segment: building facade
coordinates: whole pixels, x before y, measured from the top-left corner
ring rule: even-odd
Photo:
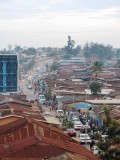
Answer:
[[[0,92],[5,93],[18,92],[19,87],[18,86],[19,83],[18,82],[19,73],[18,70],[18,56],[14,54],[0,54]]]

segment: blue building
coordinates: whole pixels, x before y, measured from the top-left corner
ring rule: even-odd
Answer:
[[[9,92],[9,93],[14,92],[18,92],[18,87],[19,89],[18,84],[18,56],[14,54],[0,54],[0,92],[4,93]]]

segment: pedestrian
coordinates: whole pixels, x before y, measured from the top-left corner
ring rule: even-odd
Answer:
[[[50,105],[49,109],[50,107],[50,113],[52,111],[52,107]]]
[[[48,105],[48,102],[46,100],[45,104],[47,108]]]
[[[92,150],[93,147],[95,143],[94,139],[92,138],[91,142],[90,143],[90,149]]]

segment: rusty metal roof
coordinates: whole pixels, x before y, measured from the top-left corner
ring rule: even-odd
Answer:
[[[8,99],[3,100],[5,101],[0,101],[0,105],[5,104],[12,104],[10,103],[19,104],[25,105],[29,107],[33,107],[32,106],[30,103],[19,100],[14,99],[10,98]]]
[[[46,121],[45,119],[39,111],[35,111],[29,108],[25,108],[20,106],[18,106],[15,104],[5,104],[0,106],[0,110],[2,114],[2,117],[10,115],[17,115],[25,117],[30,117],[41,120]]]
[[[22,126],[26,125],[27,123],[27,122],[25,118],[21,119],[20,119],[10,123],[6,124],[2,126],[0,126],[0,136],[3,134],[9,133],[21,127]]]
[[[84,156],[88,159],[86,160],[98,160],[98,158],[96,157],[89,151],[81,145],[77,143],[68,136],[61,130],[57,128],[50,126],[41,122],[38,122],[31,118],[27,118],[29,119],[22,119],[1,127],[0,134],[0,138],[5,139],[4,144],[1,144],[0,153],[1,157],[9,155],[14,156],[15,156],[17,152],[21,150],[20,155],[23,154],[23,149],[27,147],[27,148],[31,146],[31,149],[27,152],[29,152],[28,157],[31,152],[40,151],[38,152],[42,157],[44,154],[44,157],[49,154],[50,156],[54,156],[55,153],[57,155],[59,151],[62,155],[64,150],[64,152],[69,152],[74,154],[78,154],[80,156]],[[37,148],[35,149],[34,145],[45,145],[45,144],[49,146],[48,149],[49,150],[45,150],[44,146],[42,147],[43,149],[44,147],[43,152]],[[12,137],[19,133],[21,135],[20,138],[19,140],[15,141],[13,141],[15,139]],[[37,132],[37,129],[41,129],[43,130],[43,134],[38,134],[41,132]],[[54,147],[54,150],[52,147],[51,152],[50,149],[49,151],[50,146]],[[29,131],[29,137],[28,134],[25,133]],[[26,125],[28,129],[29,128],[30,129],[26,130]],[[9,148],[9,144],[11,148],[10,150]],[[30,135],[31,131],[33,133]],[[23,155],[26,156],[27,153]],[[55,151],[56,148],[56,152],[53,151]],[[34,133],[33,131],[34,129]],[[7,153],[6,151],[7,149]]]
[[[7,143],[0,145],[0,158],[7,157],[11,157],[11,158],[13,157],[17,159],[18,157],[21,158],[29,158],[27,157],[34,158],[39,158],[54,157],[65,153],[65,150],[51,145],[45,144],[47,143],[43,143],[41,142],[40,144],[40,140],[35,136],[32,136],[32,137],[24,139],[20,141],[18,141]]]
[[[69,142],[67,143],[63,143],[57,140],[43,137],[32,136],[32,137],[27,138],[19,141],[11,142],[3,144],[0,145],[0,158],[7,157],[11,156],[10,157],[14,156],[14,158],[18,158],[18,152],[19,154],[19,158],[25,157],[24,158],[30,157],[33,158],[39,158],[52,157],[57,156],[63,154],[67,152],[69,153],[76,154],[76,156],[80,158],[80,156],[86,158],[86,160],[98,160],[98,158],[96,157],[90,152],[85,148],[80,145],[73,143],[69,144]]]

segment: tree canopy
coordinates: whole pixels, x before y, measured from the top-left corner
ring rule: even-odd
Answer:
[[[100,148],[101,152],[99,152],[99,157],[103,160],[119,160],[120,158],[120,146],[119,148],[120,140],[120,121],[114,120],[112,119],[109,124],[108,128],[107,129],[107,134],[108,136],[106,140],[104,141],[102,141],[101,137],[98,143],[98,147]]]
[[[94,83],[91,83],[89,88],[90,88],[92,94],[96,94],[101,93],[101,88],[100,84],[96,81],[92,82]]]
[[[57,63],[53,63],[51,66],[51,70],[55,70],[54,71],[58,69],[58,64]]]
[[[120,58],[120,49],[117,49],[116,53],[116,57],[119,58]]]
[[[66,46],[63,48],[62,49],[66,55],[67,54],[68,54],[72,56],[75,56],[80,53],[81,48],[79,44],[75,49],[74,45],[75,47],[75,41],[71,39],[71,36],[68,36],[67,46]]]
[[[117,62],[117,67],[120,68],[120,59],[118,59]]]
[[[91,42],[90,44],[86,43],[84,46],[83,51],[84,51],[84,55],[86,58],[95,57],[103,61],[107,59],[111,59],[112,58],[114,54],[113,55],[114,51],[113,53],[113,47],[109,45],[104,46],[106,45]]]
[[[26,53],[24,54],[31,55],[35,55],[36,53],[36,49],[34,47],[30,47],[32,48],[29,48],[24,51]]]

